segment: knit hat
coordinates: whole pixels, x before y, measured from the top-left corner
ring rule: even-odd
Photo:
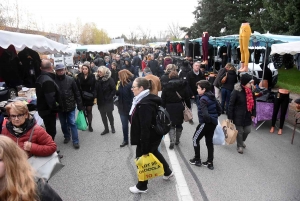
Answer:
[[[245,73],[241,75],[240,81],[242,86],[244,86],[252,80],[252,76],[250,75],[251,74]]]

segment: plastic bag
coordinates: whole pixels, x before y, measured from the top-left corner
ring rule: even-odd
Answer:
[[[88,128],[87,124],[83,111],[79,111],[78,116],[77,114],[76,123],[75,121],[78,130],[83,130],[83,131],[87,130],[87,126]]]
[[[218,119],[218,124],[215,129],[213,139],[213,144],[216,145],[225,145],[225,137],[224,132],[221,125],[219,120]]]
[[[164,171],[162,163],[151,153],[150,152],[148,156],[144,156],[144,155],[135,160],[138,170],[137,169],[138,180],[140,181],[144,181],[160,176],[164,174]]]

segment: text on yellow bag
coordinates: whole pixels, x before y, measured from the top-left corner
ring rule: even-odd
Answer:
[[[164,174],[163,164],[151,153],[150,152],[148,156],[144,156],[144,155],[135,160],[138,170],[137,169],[138,180],[140,181],[144,181],[160,176]]]

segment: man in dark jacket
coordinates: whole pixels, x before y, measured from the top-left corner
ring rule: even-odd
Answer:
[[[121,70],[122,66],[124,65],[124,61],[120,59],[122,58],[120,56],[118,53],[116,56],[116,60],[115,61],[117,65],[116,69]]]
[[[46,130],[49,135],[51,135],[52,139],[54,140],[56,133],[56,114],[59,110],[61,104],[61,100],[58,86],[57,85],[54,80],[55,76],[51,62],[48,60],[42,60],[41,67],[41,75],[37,78],[35,86],[36,86],[37,104],[37,110],[39,114],[39,116],[43,119]]]
[[[135,51],[133,53],[132,65],[136,68],[137,73],[141,67],[141,60],[138,55],[137,55]]]
[[[133,78],[139,77],[137,74],[137,73],[134,66],[131,64],[130,58],[125,58],[125,61],[123,67],[122,65],[122,70],[125,69],[129,70],[135,77]]]
[[[104,60],[99,56],[101,55],[97,54],[94,60],[94,61],[95,66],[98,66],[99,67],[104,65]]]
[[[154,59],[154,55],[151,55],[151,60],[148,62],[147,67],[148,67],[150,68],[153,75],[158,76],[159,76],[159,66],[158,61]]]
[[[196,83],[201,80],[205,80],[205,76],[201,73],[200,68],[200,62],[196,62],[193,64],[193,68],[192,71],[188,72],[187,75],[187,80],[186,78],[188,85],[188,89],[190,94],[191,100],[191,106],[193,102],[195,104],[198,106],[199,106],[199,102],[197,88]],[[191,119],[190,123],[193,124],[193,122]]]
[[[58,114],[64,136],[64,143],[67,144],[70,140],[71,135],[70,134],[69,128],[70,128],[72,135],[72,137],[73,145],[75,149],[79,149],[79,143],[78,132],[77,127],[75,123],[75,112],[76,104],[77,102],[77,107],[79,111],[82,110],[82,102],[80,94],[76,84],[74,78],[65,75],[65,68],[63,64],[59,64],[55,67],[56,75],[55,81],[58,86],[59,86],[61,98],[62,100],[61,109]]]

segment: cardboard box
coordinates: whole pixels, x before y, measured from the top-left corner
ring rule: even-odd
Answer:
[[[21,97],[26,97],[28,99],[32,99],[32,94],[35,94],[36,92],[35,88],[27,88],[28,90],[25,89],[25,92],[23,89],[18,92],[18,96]]]

